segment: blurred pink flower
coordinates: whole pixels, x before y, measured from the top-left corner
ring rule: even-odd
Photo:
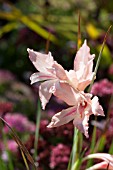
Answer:
[[[109,170],[113,170],[113,156],[109,154],[105,153],[97,153],[89,155],[85,158],[90,159],[96,159],[94,158],[103,160],[103,162],[97,164],[87,169],[88,170],[97,170],[101,169],[105,170],[103,169],[107,170],[105,169]]]
[[[10,139],[11,140],[7,140],[7,141],[4,145],[3,140],[0,144],[0,151],[2,151],[2,152],[7,150],[7,149],[13,153],[16,153],[18,149],[18,145],[14,140]]]
[[[49,54],[44,54],[28,49],[27,50],[29,54],[29,57],[31,61],[39,72],[32,74],[30,78],[32,84],[39,81],[45,81],[46,79],[46,82],[41,83],[40,87],[39,88],[39,94],[42,104],[42,108],[45,109],[45,107],[49,100],[52,94],[56,95],[55,94],[55,88],[57,83],[62,82],[67,83],[73,87],[75,89],[82,91],[89,85],[93,77],[94,73],[92,72],[93,66],[93,60],[95,56],[94,54],[92,55],[90,55],[90,50],[86,43],[86,41],[84,41],[84,43],[77,53],[74,62],[74,70],[70,70],[69,72],[65,70],[64,69],[61,65],[56,62],[51,55],[50,51]]]
[[[52,150],[50,160],[50,168],[53,169],[57,168],[58,167],[60,169],[65,170],[67,166],[69,160],[70,152],[70,147],[66,145],[62,144],[58,144],[58,145],[52,148]]]
[[[101,97],[104,96],[113,94],[113,83],[111,82],[107,79],[102,79],[104,80],[101,80],[97,82],[94,83],[92,87],[91,92],[93,95],[97,95]]]
[[[100,116],[98,115],[104,116],[104,113],[102,108],[99,104],[98,99],[98,97],[96,96],[91,100],[92,95],[88,93],[80,92],[77,93],[79,94],[74,93],[74,91],[68,84],[64,83],[60,84],[60,85],[64,86],[62,87],[63,91],[56,90],[56,96],[58,96],[63,100],[69,105],[73,107],[71,107],[67,109],[65,109],[60,112],[55,114],[52,118],[51,123],[46,127],[51,128],[63,125],[73,120],[73,122],[74,126],[78,128],[86,137],[90,137],[88,135],[88,122],[90,115],[94,114],[95,115]]]
[[[27,117],[19,113],[15,113],[11,114],[12,113],[7,113],[4,117],[4,118],[9,125],[13,128],[20,132],[34,132],[35,130],[35,124],[34,123],[29,121]],[[6,132],[7,134],[8,130],[9,130],[7,126],[4,127],[4,132]]]
[[[9,150],[13,153],[16,153],[18,149],[18,144],[13,140],[8,140],[7,142],[7,146],[8,150]]]

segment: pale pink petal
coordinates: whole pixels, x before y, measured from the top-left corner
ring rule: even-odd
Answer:
[[[99,103],[98,101],[98,97],[96,95],[92,100],[92,113],[95,115],[99,115],[104,116],[104,112],[102,107]]]
[[[88,131],[89,125],[88,127],[89,115],[87,114],[85,115],[83,111],[81,115],[79,111],[80,110],[78,110],[74,118],[74,119],[73,123],[75,127],[81,131],[87,138],[89,137],[88,132]]]
[[[93,77],[93,73],[91,77],[90,76],[88,80],[88,78],[86,79],[81,80],[78,84],[78,88],[80,91],[84,91],[84,90],[91,82]]]
[[[81,68],[81,64],[84,63],[84,65],[87,65],[88,61],[92,60],[93,58],[94,60],[95,55],[93,54],[94,55],[90,55],[90,49],[87,45],[86,41],[85,39],[84,43],[77,53],[74,61],[74,70],[76,71],[80,69]]]
[[[61,80],[66,80],[67,78],[67,76],[64,69],[61,65],[56,62],[54,62],[53,66],[52,66],[55,71],[55,73],[56,77],[60,79]]]
[[[52,57],[50,52],[47,54],[43,54],[30,49],[27,49],[28,53],[29,53],[29,57],[31,61],[38,71],[45,73],[47,73],[47,69],[52,68],[52,66],[54,63],[53,57]]]
[[[79,90],[82,91],[90,84],[93,78],[94,73],[93,75],[93,73],[87,75],[87,77],[83,78],[85,77],[83,77],[85,72],[86,66],[85,67],[80,70],[79,70],[75,72],[74,70],[70,70],[69,72],[66,72],[68,78],[67,82],[74,88]]]
[[[58,113],[53,116],[51,122],[51,123],[46,127],[51,128],[63,125],[69,122],[74,119],[74,118],[76,114],[76,109],[78,109],[74,106],[75,107],[71,107],[67,109],[63,110],[62,111]]]
[[[93,69],[93,59],[90,59],[92,60],[88,61],[87,65],[86,65],[83,77],[85,79],[88,77],[90,77],[88,76],[95,73],[92,73]]]
[[[109,154],[105,153],[94,153],[96,154],[91,154],[86,157],[88,159],[94,159],[94,158],[103,160],[107,163],[105,164],[106,163],[102,163],[106,165],[107,164],[108,165],[109,163],[109,168],[107,169],[112,170],[113,168],[113,156]],[[91,170],[93,169],[89,169],[87,170]]]
[[[43,109],[45,109],[45,107],[49,100],[51,96],[54,91],[55,85],[56,80],[48,80],[50,81],[46,81],[42,83],[41,84],[39,87],[39,94],[42,106]]]
[[[80,96],[79,92],[75,92],[73,88],[72,88],[69,84],[65,83],[60,82],[62,83],[57,82],[55,85],[55,90],[54,95],[59,98],[65,102],[69,105],[72,106],[73,105],[77,105],[80,100]]]
[[[78,80],[76,72],[73,70],[69,70],[69,73],[67,70],[66,73],[68,78],[67,82],[70,83],[73,88],[77,89],[78,87],[79,80]]]
[[[48,74],[44,73],[39,72],[35,73],[30,76],[31,84],[41,81],[53,79],[57,78],[53,75],[52,74]]]
[[[81,62],[79,69],[79,70],[76,71],[76,73],[78,81],[81,81],[79,80],[84,79],[83,75],[84,75],[87,65],[83,65],[85,64]]]
[[[112,166],[107,162],[103,161],[103,162],[95,164],[95,165],[85,170],[113,170],[113,166]]]

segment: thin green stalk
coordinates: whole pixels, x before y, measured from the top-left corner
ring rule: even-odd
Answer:
[[[36,123],[36,128],[35,135],[34,148],[35,149],[34,156],[35,158],[38,154],[38,144],[39,134],[39,130],[41,115],[41,110],[40,101],[38,100],[37,114]]]
[[[110,26],[107,31],[104,38],[101,48],[98,58],[97,63],[96,61],[96,66],[94,71],[94,75],[92,81],[88,90],[90,92],[93,84],[94,82],[94,78],[95,80],[96,75],[100,62],[102,55],[102,54],[105,44],[108,34],[112,26]]]
[[[71,170],[74,168],[72,168],[75,162],[77,155],[77,150],[78,136],[78,129],[76,128],[74,128],[73,142],[72,148],[69,161],[68,165],[67,170]]]
[[[78,129],[76,128],[74,128],[74,137],[73,141],[72,154],[72,161],[71,168],[72,168],[78,156],[77,154],[78,148]]]
[[[81,154],[80,154],[78,158],[73,166],[73,170],[79,170],[81,166],[84,154],[86,151],[86,149],[84,149]]]
[[[90,149],[90,153],[91,155],[94,151],[96,140],[96,126],[94,126],[92,138]],[[92,159],[90,160],[89,160],[86,167],[88,167],[92,165],[93,161]],[[97,116],[96,119],[97,121]]]
[[[26,159],[24,154],[21,148],[20,148],[23,159],[27,170],[30,170]]]

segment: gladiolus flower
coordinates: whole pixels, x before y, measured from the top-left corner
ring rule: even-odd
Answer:
[[[74,70],[67,71],[59,64],[55,61],[54,60],[50,52],[48,54],[44,54],[28,49],[27,50],[29,54],[29,57],[31,61],[36,68],[39,72],[32,74],[30,78],[31,82],[31,84],[41,81],[46,81],[42,83],[41,84],[39,88],[39,94],[41,101],[43,110],[45,107],[49,100],[53,92],[55,94],[55,87],[56,83],[61,82],[65,82],[69,84],[75,89],[81,90],[83,91],[90,83],[93,77],[94,73],[92,72],[93,66],[93,60],[95,56],[94,54],[92,55],[90,55],[90,50],[85,41],[84,43],[77,53],[74,62]]]
[[[103,162],[99,163],[98,163],[95,165],[87,169],[88,170],[95,170],[104,169],[102,170],[106,169],[104,170],[108,169],[106,170],[112,170],[113,168],[113,156],[109,154],[103,153],[96,153],[94,154],[89,155],[85,158],[88,159],[93,159],[94,158],[103,160]]]
[[[42,81],[46,82],[42,82],[39,88],[39,94],[41,101],[43,110],[45,107],[49,100],[52,94],[59,98],[65,102],[71,107],[60,112],[54,115],[51,122],[48,126],[50,128],[59,126],[67,123],[73,120],[74,126],[78,128],[81,132],[85,134],[86,137],[88,137],[88,122],[90,115],[94,114],[95,115],[100,115],[104,116],[103,110],[98,101],[98,97],[96,96],[92,99],[91,100],[92,95],[88,93],[83,92],[86,87],[90,84],[93,78],[94,74],[94,72],[92,72],[93,68],[93,60],[95,56],[90,54],[90,49],[87,45],[85,40],[84,43],[77,53],[74,62],[74,70],[68,70],[70,71],[64,70],[64,69],[61,65],[56,62],[51,55],[51,53],[47,54],[42,54],[29,49],[28,48],[29,56],[29,57],[31,61],[39,72],[32,74],[30,78],[32,84],[36,82]]]

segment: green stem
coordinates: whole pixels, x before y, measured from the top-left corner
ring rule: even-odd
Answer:
[[[94,72],[94,75],[92,81],[88,90],[88,92],[90,92],[93,84],[94,82],[94,78],[95,80],[96,75],[100,62],[102,55],[102,54],[105,44],[108,34],[112,26],[110,26],[107,31],[104,38],[101,48],[99,55],[97,60],[96,65]]]
[[[78,129],[76,128],[74,128],[73,142],[72,148],[69,161],[67,170],[73,170],[74,164],[77,159],[78,155],[77,156],[78,148]]]
[[[26,159],[24,154],[21,148],[20,148],[23,159],[27,170],[30,170]]]
[[[71,166],[72,168],[78,156],[77,153],[78,149],[77,145],[78,147],[78,129],[76,128],[74,128],[74,136],[73,141],[72,154],[72,166]]]
[[[39,132],[40,123],[41,113],[40,101],[38,100],[37,114],[36,123],[36,128],[35,135],[34,148],[35,149],[34,156],[35,158],[38,154],[38,148],[37,150],[38,146]]]

